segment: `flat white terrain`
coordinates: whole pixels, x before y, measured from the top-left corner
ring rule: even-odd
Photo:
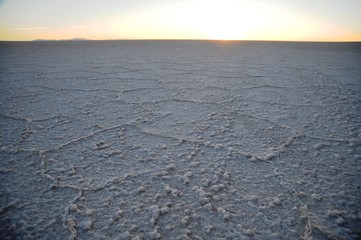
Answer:
[[[176,41],[83,41],[66,42],[0,43],[0,239],[357,239],[361,238],[361,43],[311,43]]]

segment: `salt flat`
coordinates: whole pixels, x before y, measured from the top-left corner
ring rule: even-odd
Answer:
[[[199,41],[91,41],[63,42],[0,43],[0,238],[5,239],[357,239],[361,236],[361,43],[231,42]]]

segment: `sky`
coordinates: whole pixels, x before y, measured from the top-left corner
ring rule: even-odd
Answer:
[[[95,40],[106,39],[208,39],[231,40],[275,40],[298,41],[361,41],[361,0],[0,0],[0,40],[7,41],[24,41],[38,39],[62,39],[83,38]]]

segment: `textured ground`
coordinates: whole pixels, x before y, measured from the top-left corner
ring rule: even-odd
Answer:
[[[64,42],[0,43],[0,238],[9,239],[359,239],[361,235],[361,44],[339,44],[239,42],[108,41],[104,42]]]

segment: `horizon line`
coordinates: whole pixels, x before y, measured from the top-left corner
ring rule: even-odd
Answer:
[[[96,39],[76,38],[72,38],[68,39],[44,39],[22,40],[1,40],[0,38],[0,42],[57,42],[64,42],[69,41],[73,42],[90,41],[208,41],[231,42],[303,42],[308,43],[306,42],[313,43],[361,43],[361,39],[359,40],[344,40],[340,41],[334,40],[278,40],[256,39],[191,39],[193,38],[187,39],[178,39],[174,38],[165,39],[167,38],[151,39],[152,38],[146,39],[136,39],[138,38],[130,39]]]

